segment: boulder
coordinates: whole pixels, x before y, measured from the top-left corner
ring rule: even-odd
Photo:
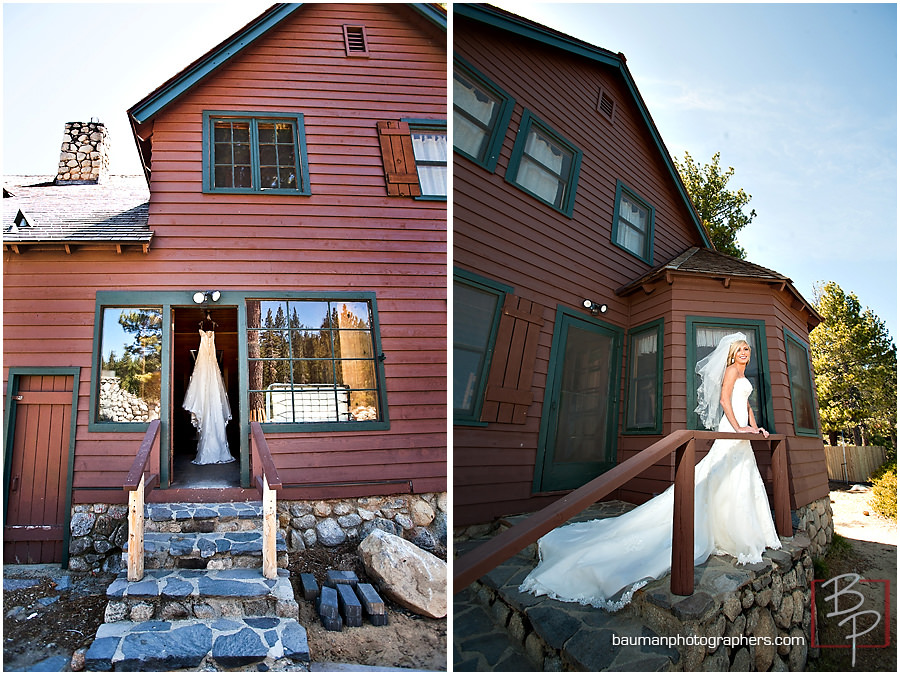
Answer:
[[[395,602],[419,614],[433,618],[441,618],[447,615],[447,567],[444,561],[400,537],[375,528],[361,543],[358,550],[368,575],[378,581],[381,591]]]

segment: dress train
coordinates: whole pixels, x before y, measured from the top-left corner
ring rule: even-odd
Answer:
[[[625,514],[615,517],[565,525],[539,539],[540,562],[519,587],[521,591],[616,611],[627,605],[636,590],[667,573],[671,567],[674,485],[662,493]],[[712,554],[726,553],[735,556],[740,564],[759,562],[765,548],[779,549],[781,545],[773,521],[764,485],[749,441],[721,439],[714,442],[708,454],[695,467],[694,564],[701,564]],[[732,393],[732,406],[739,425],[746,426],[748,422],[748,399],[753,387],[747,379],[739,378]],[[723,416],[718,431],[734,431],[727,419]]]

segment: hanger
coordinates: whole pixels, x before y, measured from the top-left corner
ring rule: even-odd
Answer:
[[[198,325],[201,330],[204,330],[204,325],[207,320],[212,324],[212,331],[218,326],[217,322],[213,321],[210,316],[209,310],[207,308],[205,318],[200,321]]]

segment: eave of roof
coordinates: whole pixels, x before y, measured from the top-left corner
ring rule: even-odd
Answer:
[[[454,13],[502,30],[507,31],[590,60],[618,70],[644,121],[695,227],[706,247],[714,248],[709,236],[696,211],[671,157],[627,66],[625,56],[620,53],[616,54],[519,16],[489,5],[459,3],[453,5]]]
[[[691,247],[666,263],[655,267],[637,279],[615,290],[617,296],[626,296],[642,288],[647,292],[651,292],[648,288],[662,276],[670,283],[675,276],[698,276],[721,280],[728,287],[733,279],[756,281],[776,286],[789,292],[798,302],[797,309],[805,309],[811,316],[815,324],[821,323],[822,318],[813,305],[807,302],[794,286],[791,279],[777,272],[748,261],[732,257],[714,250]]]

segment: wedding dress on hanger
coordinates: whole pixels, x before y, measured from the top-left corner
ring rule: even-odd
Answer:
[[[617,611],[629,603],[634,592],[652,580],[662,577],[671,568],[674,485],[660,494],[621,516],[566,525],[552,531],[539,540],[540,562],[520,586],[520,591]],[[740,564],[759,562],[765,548],[779,549],[781,544],[774,525],[764,485],[749,440],[715,440],[709,452],[695,467],[694,564],[701,564],[712,554],[726,553],[735,556]],[[747,426],[749,419],[747,402],[752,391],[751,382],[742,376],[735,383],[731,399],[733,411],[739,426]],[[734,432],[726,417],[722,415],[717,427],[719,431]],[[719,397],[715,395],[712,412],[700,418],[719,417],[715,407]],[[736,337],[729,334],[722,342]]]
[[[198,464],[228,463],[236,460],[231,456],[228,446],[225,429],[227,423],[232,416],[223,380],[216,357],[215,340],[214,331],[205,331],[200,329],[201,340],[192,376],[184,399],[183,408],[191,412],[192,423],[198,429],[199,435],[197,456],[191,463]]]

